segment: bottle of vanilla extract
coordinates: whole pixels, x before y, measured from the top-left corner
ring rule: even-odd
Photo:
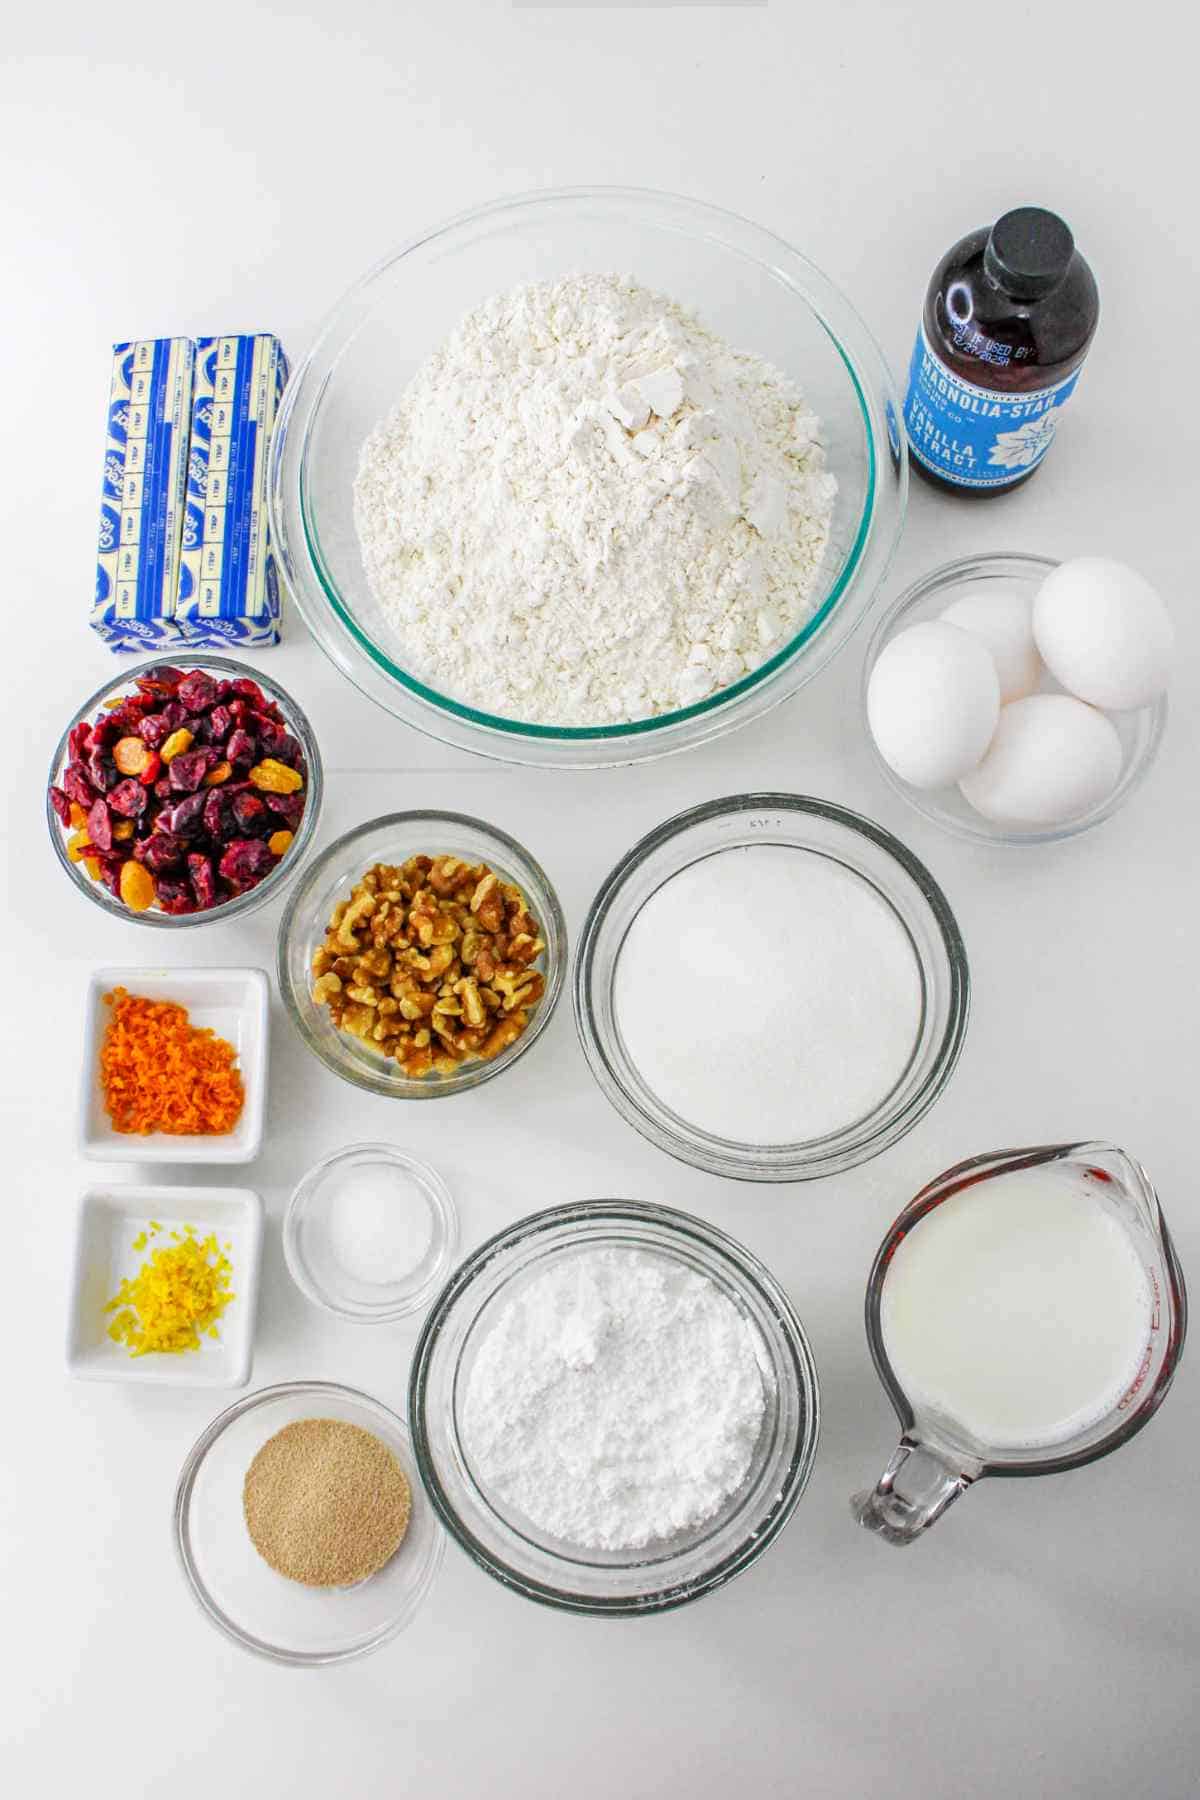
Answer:
[[[913,468],[933,485],[955,494],[984,495],[1010,490],[1033,475],[1053,440],[1062,409],[1073,392],[1100,315],[1097,284],[1063,219],[1039,207],[1020,207],[958,241],[932,274],[912,358],[905,404],[905,423]]]

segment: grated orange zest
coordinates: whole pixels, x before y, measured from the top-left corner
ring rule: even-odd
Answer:
[[[224,1135],[235,1127],[244,1105],[244,1090],[233,1047],[210,1030],[191,1026],[186,1008],[173,1002],[148,1000],[118,987],[103,998],[112,1011],[100,1051],[100,1074],[106,1108],[117,1133],[145,1135],[156,1131],[174,1135]]]

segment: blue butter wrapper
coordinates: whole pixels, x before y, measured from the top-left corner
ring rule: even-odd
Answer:
[[[182,632],[176,616],[196,349],[190,339],[166,338],[119,343],[113,349],[98,541],[97,578],[90,623],[114,650],[131,652],[181,640]]]
[[[269,540],[267,497],[269,444],[278,404],[289,370],[280,342],[269,333],[207,337],[197,341],[187,480],[187,505],[175,616],[189,644],[273,644],[279,639],[280,597],[278,574]]]

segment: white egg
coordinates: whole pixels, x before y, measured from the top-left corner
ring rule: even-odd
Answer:
[[[1036,689],[1043,669],[1034,640],[1032,624],[1033,588],[1014,582],[989,581],[960,596],[941,613],[942,619],[980,638],[990,650],[997,669],[1002,704],[1024,697]]]
[[[1174,630],[1166,606],[1157,592],[1138,572],[1115,560],[1099,557],[1079,557],[1063,563],[1046,577],[1033,602],[1034,639],[1047,666],[1066,690],[1093,705],[1121,711],[1142,707],[1158,697],[1166,687],[1174,646]]]
[[[867,707],[870,729],[884,761],[904,780],[918,788],[931,789],[950,785],[976,767],[988,746],[1000,712],[999,684],[992,656],[980,639],[956,626],[935,620],[919,622],[899,633],[882,649],[868,683]]]
[[[1113,723],[1101,713],[1070,695],[1044,694],[1027,697],[1003,707],[991,746],[979,766],[959,781],[960,792],[978,812],[998,823],[1048,826],[1066,823],[1091,810],[1110,795],[1119,777],[1123,759],[1121,740]]]

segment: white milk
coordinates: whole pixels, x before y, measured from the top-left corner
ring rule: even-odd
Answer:
[[[983,1181],[951,1197],[925,1217],[899,1244],[879,1297],[883,1343],[898,1381],[918,1411],[936,1411],[954,1421],[981,1444],[999,1449],[1037,1448],[1068,1440],[1111,1410],[1135,1377],[1148,1343],[1152,1298],[1147,1274],[1123,1225],[1101,1204],[1096,1187],[1078,1172],[1048,1165]]]

